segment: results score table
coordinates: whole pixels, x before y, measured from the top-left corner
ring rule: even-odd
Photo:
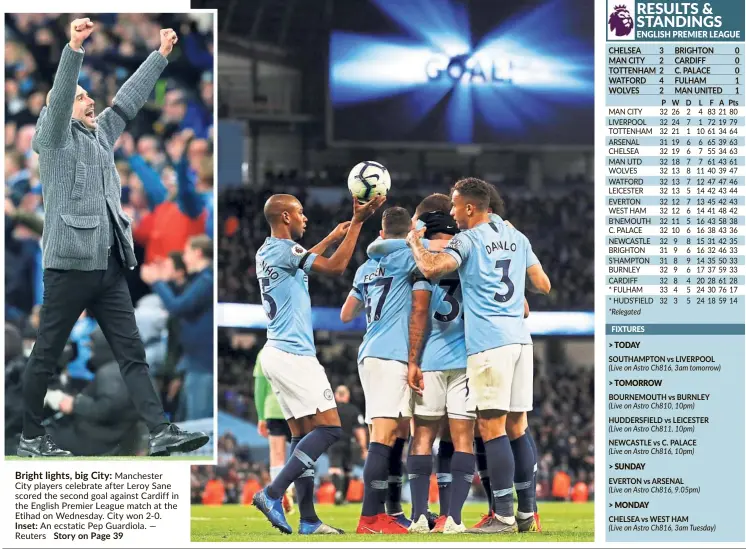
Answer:
[[[605,195],[606,441],[606,541],[744,541],[744,452],[746,281],[746,132],[744,6],[740,3],[739,41],[710,41],[699,39],[660,42],[632,39],[605,42]]]

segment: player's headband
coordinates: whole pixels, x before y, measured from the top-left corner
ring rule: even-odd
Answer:
[[[456,235],[459,231],[456,223],[451,216],[441,211],[434,211],[430,212],[427,212],[419,216],[418,221],[422,221],[424,224],[426,229],[424,237],[429,240],[434,234],[441,233],[452,235]]]

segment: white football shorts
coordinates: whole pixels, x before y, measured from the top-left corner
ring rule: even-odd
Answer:
[[[336,407],[334,395],[324,369],[315,356],[305,356],[292,354],[273,347],[265,346],[262,352],[262,367],[265,375],[270,383],[282,409],[285,419],[307,417],[319,412],[323,412]]]
[[[473,393],[470,403],[470,410],[499,410],[513,412],[531,411],[533,407],[533,344],[511,344],[470,355],[467,359],[467,373],[470,389]]]
[[[423,372],[424,389],[422,397],[414,393],[414,416],[426,419],[437,419],[447,414],[450,419],[475,419],[476,415],[469,405],[472,395],[468,381],[466,369],[460,369]]]
[[[411,390],[407,382],[407,364],[400,361],[367,357],[357,366],[365,397],[366,423],[371,424],[374,418],[408,418],[412,416]]]

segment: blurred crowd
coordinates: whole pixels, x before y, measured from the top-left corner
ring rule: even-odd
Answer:
[[[593,184],[587,182],[572,185],[547,185],[552,191],[528,194],[518,186],[507,184],[498,185],[505,202],[507,219],[527,236],[556,289],[548,296],[528,295],[529,304],[536,310],[593,310]],[[255,254],[269,233],[265,219],[255,212],[261,212],[265,201],[278,187],[269,184],[263,188],[243,187],[220,192],[218,200],[220,216],[219,233],[219,302],[261,303],[261,299],[253,265]],[[270,179],[289,192],[294,192],[304,205],[304,212],[308,219],[306,233],[299,243],[309,248],[326,236],[338,223],[349,219],[352,211],[351,201],[343,186],[339,198],[322,200],[315,199],[322,193],[313,194],[314,179],[305,183],[297,178]],[[341,277],[310,277],[309,286],[313,306],[340,307],[349,291],[356,269],[366,260],[365,249],[378,235],[381,220],[379,215],[365,224],[350,266]],[[421,192],[411,192],[412,187],[398,186],[390,195],[384,208],[395,205],[405,207],[412,213],[426,192],[448,191],[449,185],[443,180],[441,186],[432,186]]]
[[[593,368],[563,364],[544,364],[535,359],[534,398],[534,410],[529,413],[529,422],[539,453],[537,476],[541,497],[545,499],[567,499],[573,497],[573,487],[579,484],[588,490],[588,497],[593,498],[594,468],[594,405]],[[255,405],[252,398],[254,379],[249,373],[266,339],[262,332],[223,328],[218,330],[219,370],[218,408],[254,424],[257,420]],[[238,446],[232,435],[226,435],[219,447],[218,469],[204,467],[193,470],[192,482],[193,496],[199,500],[208,479],[218,476],[230,480],[237,498],[236,502],[240,502],[244,483],[248,478],[262,487],[268,480],[266,463],[258,463],[255,449]],[[350,402],[361,410],[365,410],[365,400],[355,365],[359,340],[348,338],[332,340],[323,332],[314,332],[319,360],[324,366],[332,386],[347,385],[351,394]],[[479,497],[481,488],[477,479],[474,486],[474,495]]]
[[[91,38],[84,43],[85,56],[78,82],[94,100],[97,114],[110,104],[116,92],[152,51],[159,49],[161,28],[173,28],[180,38],[151,97],[115,145],[115,161],[122,185],[122,207],[132,220],[135,251],[140,266],[127,275],[139,327],[155,383],[161,389],[166,409],[174,421],[212,416],[212,397],[196,387],[190,396],[189,387],[212,385],[213,140],[213,43],[211,14],[86,14],[96,26]],[[20,385],[20,373],[34,341],[43,293],[40,243],[45,222],[41,187],[48,182],[39,179],[38,155],[30,148],[36,122],[52,83],[62,49],[69,40],[68,29],[76,14],[5,14],[5,306],[6,332],[10,329],[19,342],[10,358],[6,347],[6,440],[18,428],[8,407]],[[96,321],[86,310],[73,329],[65,357],[61,357],[59,387],[66,396],[93,389],[99,372],[91,368],[95,335],[99,331]],[[51,398],[47,403],[59,421],[68,420],[64,405]],[[209,304],[205,299],[209,283]]]

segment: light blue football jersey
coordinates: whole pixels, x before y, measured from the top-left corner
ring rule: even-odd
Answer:
[[[364,303],[367,323],[367,329],[358,353],[358,363],[369,357],[407,362],[409,346],[409,319],[411,311],[412,289],[417,270],[415,261],[405,242],[404,247],[368,260],[356,271],[351,294]]]
[[[316,356],[313,333],[311,305],[308,287],[308,274],[317,255],[306,250],[292,240],[268,237],[256,253],[256,271],[264,308],[269,320],[266,345],[295,355]]]
[[[418,276],[413,286],[413,290],[423,290],[431,292],[429,319],[430,328],[421,357],[420,364],[422,371],[439,371],[466,368],[466,356],[462,295],[458,273],[451,273],[440,280],[431,282]],[[373,242],[368,248],[369,257],[375,257],[408,247],[404,239],[380,239]],[[423,245],[428,249],[429,241],[423,239]]]
[[[444,250],[458,262],[464,305],[464,314],[467,354],[471,355],[490,349],[512,344],[532,344],[531,338],[523,318],[524,308],[526,269],[540,262],[532,250],[530,242],[520,231],[508,226],[497,216],[493,216],[493,220],[457,234]]]
[[[440,279],[433,281],[429,284],[431,293],[430,310],[430,331],[421,358],[421,371],[440,371],[466,368],[467,355],[465,341],[465,331],[462,292],[460,278],[456,273],[451,273]]]

